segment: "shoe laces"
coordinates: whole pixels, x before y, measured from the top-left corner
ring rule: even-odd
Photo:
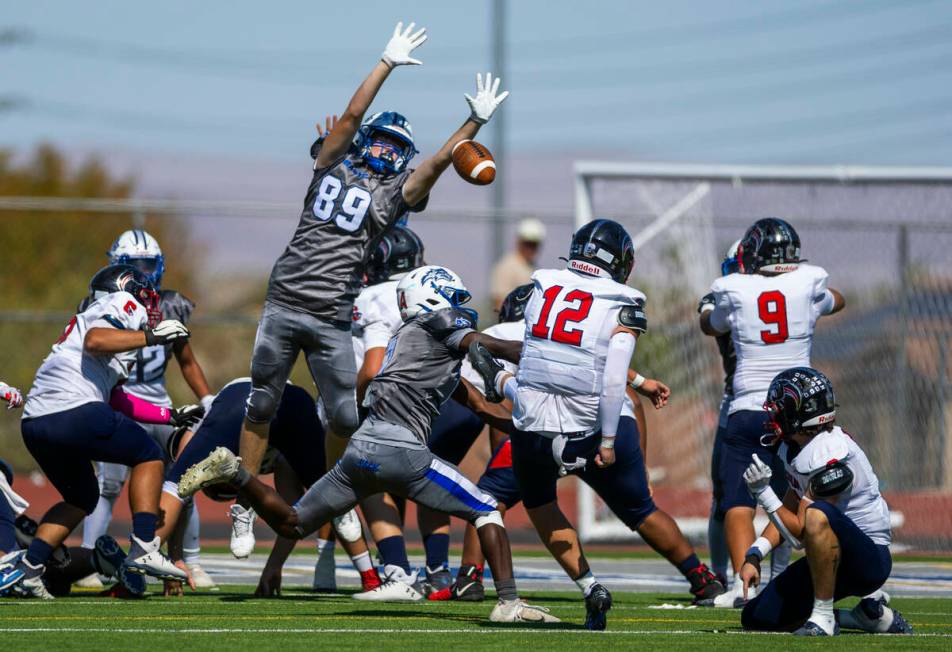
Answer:
[[[236,536],[246,536],[252,529],[254,519],[254,515],[253,511],[236,509],[233,507],[230,513],[233,520],[233,526]]]

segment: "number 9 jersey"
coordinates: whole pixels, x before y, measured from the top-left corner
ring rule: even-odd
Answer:
[[[733,379],[733,397],[728,413],[744,410],[762,411],[768,387],[775,376],[786,369],[799,366],[809,367],[815,324],[819,317],[832,312],[834,300],[827,288],[828,274],[822,267],[800,263],[796,270],[772,276],[735,273],[716,279],[710,288],[717,302],[710,316],[711,327],[721,332],[730,332],[736,354],[736,369]]]
[[[603,375],[610,337],[620,324],[619,315],[625,307],[643,309],[645,294],[605,276],[595,277],[571,270],[542,269],[531,276],[535,287],[526,309],[526,334],[517,376],[518,387],[513,412],[513,422],[520,430],[552,435],[563,433],[592,433],[598,429],[599,406]]]

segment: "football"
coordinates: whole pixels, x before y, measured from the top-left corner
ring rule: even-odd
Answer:
[[[496,166],[492,155],[485,146],[473,140],[462,140],[453,147],[452,157],[454,168],[461,177],[470,183],[477,185],[486,185],[492,183],[496,174]]]

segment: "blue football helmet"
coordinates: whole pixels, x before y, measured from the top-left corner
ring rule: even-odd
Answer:
[[[150,282],[156,290],[160,289],[165,267],[162,251],[156,239],[148,233],[140,229],[124,231],[114,242],[107,253],[110,264],[115,265],[120,264],[133,266],[147,276]]]
[[[411,126],[408,120],[400,114],[392,111],[378,112],[366,119],[357,131],[354,140],[354,147],[370,168],[379,173],[398,173],[403,170],[416,153]],[[393,141],[397,141],[403,146],[397,146]],[[390,138],[381,138],[384,134]]]
[[[722,276],[726,276],[740,271],[739,262],[737,255],[739,246],[741,241],[737,239],[728,250],[726,255],[721,264],[721,268]]]

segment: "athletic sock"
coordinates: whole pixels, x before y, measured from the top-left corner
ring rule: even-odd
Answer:
[[[588,571],[574,581],[582,592],[584,597],[588,597],[592,587],[597,583],[597,581],[591,571]]]
[[[833,606],[834,602],[832,599],[826,600],[815,599],[812,613],[811,614],[809,620],[821,627],[829,635],[833,635],[835,628],[835,619]]]
[[[367,551],[351,557],[352,562],[358,572],[362,573],[372,569],[373,567],[370,554],[368,551]]]
[[[406,549],[405,540],[400,534],[383,539],[378,542],[378,550],[384,566],[391,565],[400,567],[409,575],[411,571]]]
[[[425,550],[427,571],[432,573],[431,569],[435,569],[439,570],[448,566],[448,559],[450,539],[448,534],[433,533],[426,536],[423,540]]]
[[[150,542],[154,539],[158,520],[158,515],[146,512],[138,512],[133,514],[132,520],[133,530],[133,534],[140,540],[146,543]]]
[[[693,553],[688,557],[675,565],[681,573],[686,577],[687,577],[690,572],[702,565],[699,559],[695,553]]]
[[[99,537],[107,533],[112,517],[113,506],[118,496],[103,496],[101,495],[93,512],[86,517],[83,522],[83,538],[82,547],[89,549],[94,549],[96,541]]]
[[[494,583],[495,589],[500,600],[509,601],[518,599],[518,593],[516,589],[516,583],[514,577],[506,580],[495,580]]]
[[[53,553],[53,547],[49,544],[38,537],[35,537],[27,550],[26,559],[33,566],[45,565]]]
[[[194,501],[189,500],[186,504],[187,517],[186,525],[183,537],[183,561],[188,565],[194,565],[199,563],[200,551],[200,526],[198,508]]]
[[[711,570],[717,576],[727,578],[727,569],[729,557],[724,531],[724,525],[723,520],[719,520],[712,514],[709,519],[708,530],[708,537],[711,561]]]

